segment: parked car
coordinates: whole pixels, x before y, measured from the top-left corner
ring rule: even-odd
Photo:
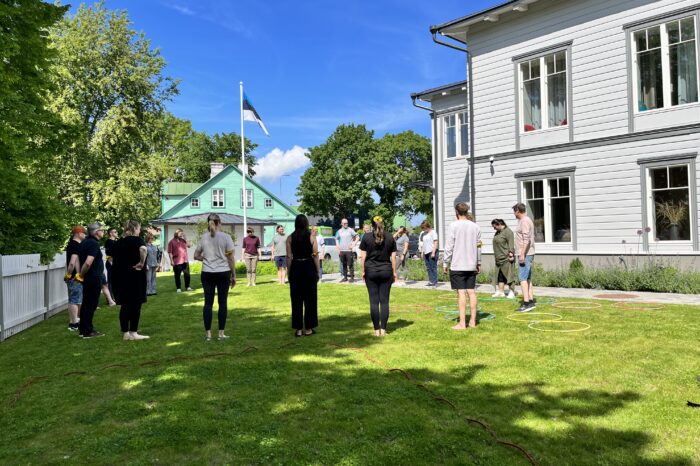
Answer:
[[[325,251],[323,258],[324,260],[328,260],[339,261],[339,256],[337,248],[337,239],[333,236],[328,237],[324,237]],[[359,242],[353,250],[353,254],[354,260],[358,258],[360,253]]]
[[[258,260],[265,261],[271,261],[272,259],[272,242],[271,242],[266,246],[261,248],[260,253],[260,259]]]

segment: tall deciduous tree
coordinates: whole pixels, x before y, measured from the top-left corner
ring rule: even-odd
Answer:
[[[31,164],[46,164],[49,154],[60,151],[64,129],[57,118],[46,109],[46,95],[50,89],[50,81],[47,71],[54,56],[48,47],[47,29],[60,19],[67,8],[51,5],[39,0],[0,1],[0,254],[33,253],[40,252],[45,259],[51,256],[64,243],[66,234],[62,206],[57,200],[51,184],[36,183],[26,171]]]

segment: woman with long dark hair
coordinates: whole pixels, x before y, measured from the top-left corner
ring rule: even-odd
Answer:
[[[234,287],[236,283],[234,255],[234,244],[230,235],[221,231],[221,221],[219,215],[211,213],[207,218],[208,228],[208,234],[203,234],[195,251],[194,259],[202,261],[201,281],[204,294],[203,318],[205,331],[205,342],[211,342],[211,330],[213,315],[213,306],[215,291],[218,296],[218,340],[222,341],[230,338],[224,333],[227,317],[227,307],[228,289]]]
[[[288,264],[288,271],[292,312],[292,326],[295,330],[295,336],[299,337],[303,335],[310,336],[316,333],[315,329],[318,325],[317,304],[317,283],[319,279],[319,269],[318,246],[315,237],[310,234],[308,218],[304,215],[298,215],[295,219],[295,230],[287,239],[286,243]]]
[[[493,242],[494,257],[496,266],[495,275],[495,282],[496,292],[491,296],[496,297],[506,297],[513,300],[515,296],[516,271],[515,269],[515,248],[514,233],[507,226],[503,219],[493,219],[491,224],[495,231]],[[506,283],[509,287],[509,291],[508,296],[504,293]]]
[[[392,236],[386,234],[382,217],[376,215],[372,220],[373,231],[365,234],[360,244],[361,256],[361,271],[367,287],[370,303],[370,312],[374,328],[374,336],[385,336],[389,313],[390,290],[392,283],[397,280],[396,269],[396,244]]]
[[[141,335],[137,332],[140,319],[142,305],[146,302],[147,283],[145,262],[147,257],[147,246],[140,236],[141,226],[138,221],[130,220],[125,227],[124,236],[115,242],[111,249],[113,263],[112,267],[114,295],[117,303],[121,306],[119,316],[120,324],[124,340],[142,340],[150,338],[145,335]]]

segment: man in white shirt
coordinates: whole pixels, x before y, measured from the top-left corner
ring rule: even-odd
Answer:
[[[323,259],[325,256],[325,238],[319,233],[317,225],[312,228],[312,237],[315,237],[317,241],[319,264],[319,280],[322,279],[323,271]]]
[[[467,328],[466,321],[466,298],[468,293],[470,304],[470,313],[469,328],[474,328],[476,324],[477,310],[477,299],[475,290],[476,282],[476,277],[481,268],[481,234],[479,226],[472,221],[468,219],[469,205],[461,201],[455,207],[456,221],[449,226],[446,236],[446,243],[443,261],[443,270],[447,273],[449,263],[449,273],[452,290],[457,290],[460,319],[458,324],[452,327],[455,330],[463,330]]]
[[[422,242],[422,251],[428,274],[428,284],[425,286],[436,286],[438,281],[437,264],[438,242],[438,237],[436,232],[432,228],[430,223],[426,221],[422,221],[421,227],[424,232]]]

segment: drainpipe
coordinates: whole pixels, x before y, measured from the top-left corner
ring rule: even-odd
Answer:
[[[464,47],[460,46],[441,40],[437,36],[438,30],[431,28],[432,38],[435,43],[465,53],[467,60],[468,100],[469,126],[470,142],[470,192],[472,213],[476,216],[476,201],[475,178],[475,157],[474,150],[475,146],[474,141],[474,115],[473,104],[472,57],[465,43]]]
[[[430,187],[433,200],[433,227],[438,228],[440,217],[438,198],[438,182],[439,170],[436,137],[436,123],[435,112],[430,107],[417,103],[417,100],[420,100],[417,95],[411,95],[412,102],[415,107],[429,111],[431,119],[431,155],[433,171],[431,185]],[[414,184],[418,186],[419,182]],[[428,186],[420,185],[424,187]]]

